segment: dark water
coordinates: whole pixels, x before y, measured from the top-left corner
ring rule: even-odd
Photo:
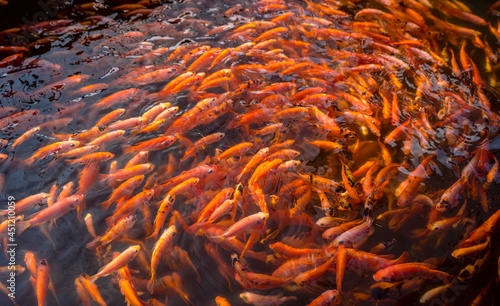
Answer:
[[[82,44],[83,39],[97,33],[111,36],[133,30],[135,26],[158,19],[167,20],[177,28],[177,35],[165,35],[152,41],[157,46],[173,47],[191,42],[205,43],[223,48],[236,47],[240,43],[218,40],[221,36],[207,37],[197,33],[197,29],[186,24],[186,30],[194,31],[183,36],[178,23],[186,18],[203,19],[213,23],[212,27],[246,22],[246,18],[234,19],[223,17],[223,13],[236,3],[230,1],[212,2],[163,2],[165,9],[158,11],[156,16],[144,19],[114,12],[111,8],[122,3],[109,2],[99,13],[117,20],[115,25],[93,24],[84,32],[63,34],[51,43],[32,48],[32,56],[61,65],[61,70],[29,68],[20,70],[1,70],[1,107],[16,106],[21,110],[39,109],[41,114],[56,115],[61,109],[84,102],[87,107],[74,115],[70,125],[55,133],[77,133],[94,124],[94,118],[88,118],[88,107],[102,100],[103,94],[78,97],[70,91],[63,91],[34,100],[13,94],[28,92],[70,75],[84,74],[92,76],[85,84],[108,83],[125,74],[131,66],[130,60],[112,52],[100,53],[92,51],[96,43]],[[80,223],[72,211],[58,219],[50,230],[51,243],[39,229],[30,229],[16,238],[17,264],[23,264],[24,252],[29,251],[35,253],[38,259],[46,258],[50,265],[50,273],[61,305],[78,305],[79,301],[74,288],[74,279],[81,273],[94,274],[101,266],[93,252],[84,247],[91,239],[85,226]],[[55,141],[50,133],[40,133],[22,145],[25,150],[9,154],[9,160],[0,165],[0,171],[5,175],[6,183],[2,191],[2,199],[12,196],[19,200],[37,192],[48,192],[55,182],[62,186],[69,181],[77,182],[80,169],[61,162],[47,168],[47,162],[29,169],[18,165],[18,159],[28,158],[37,148]],[[462,237],[465,228],[452,228],[442,241],[438,235],[430,235],[419,241],[407,239],[407,232],[427,226],[423,213],[395,232],[381,226],[362,249],[368,250],[379,242],[393,237],[399,242],[390,253],[399,256],[406,250],[412,250],[412,262],[433,257],[444,260],[439,269],[456,276],[461,269],[476,259],[457,261],[449,256],[454,246]],[[242,304],[239,294],[244,291],[235,280],[231,281],[231,291],[226,280],[213,268],[218,264],[206,255],[203,242],[182,232],[176,239],[176,245],[187,251],[202,277],[201,283],[194,282],[195,274],[190,268],[181,272],[186,291],[194,305],[214,305],[214,298],[218,295],[224,296],[234,305]],[[72,8],[85,2],[61,2],[53,6],[53,11],[43,10],[38,3],[20,1],[0,9],[0,30],[25,25],[40,17],[52,20],[66,18],[83,21],[86,13]],[[480,274],[470,281],[461,282],[447,295],[434,300],[432,305],[452,304],[457,305],[468,305],[482,288],[498,277],[497,262],[500,253],[497,235],[492,235],[491,256]],[[107,187],[96,184],[86,196],[87,210],[93,214],[97,233],[103,233],[106,228],[103,221],[110,214],[97,208],[96,204],[106,199],[111,192]],[[222,142],[207,147],[208,154],[213,155],[216,147],[225,148],[243,140],[239,134],[214,124],[193,129],[186,136],[193,139],[223,130],[228,133]],[[34,305],[36,300],[27,271],[16,278],[16,302],[21,305]],[[101,294],[109,305],[122,305],[124,299],[117,284],[108,276],[97,281]],[[375,283],[370,276],[346,273],[344,288],[359,288],[359,292],[370,293],[376,299],[385,293],[366,290]],[[319,155],[317,151],[308,152],[304,146],[301,162],[308,165],[308,172],[319,172],[331,166],[325,154]],[[440,168],[443,174],[433,176],[426,184],[430,193],[447,187],[458,178],[443,162]],[[413,293],[400,295],[393,303],[417,304],[420,296],[428,290],[441,285],[439,281],[429,280]],[[173,147],[159,152],[151,152],[149,160],[157,166],[164,164],[169,153],[178,158],[182,156],[184,149]],[[46,33],[24,32],[20,35],[9,36],[8,42],[23,45],[45,37]],[[496,19],[485,14],[490,4],[486,0],[467,3],[474,13],[496,23]],[[182,92],[171,99],[172,105],[180,106],[181,112],[191,107],[189,93]],[[488,191],[489,204],[493,212],[499,208],[500,189],[496,183]],[[249,266],[257,272],[270,274],[276,267],[249,258]],[[105,147],[107,151],[116,153],[116,158],[122,165],[129,159],[121,155],[121,142],[113,141]],[[477,220],[485,220],[491,213],[483,213],[477,201],[473,202],[468,217]],[[288,292],[284,295],[296,295],[300,300],[286,305],[304,305],[317,295],[304,292]],[[20,136],[25,130],[15,128],[0,131],[1,138],[11,141]],[[282,230],[277,240],[303,232],[300,227],[291,226]],[[494,280],[487,301],[498,304],[499,285]],[[140,226],[141,218],[129,235],[129,239],[144,239],[144,233]],[[153,103],[141,104],[139,109],[129,109],[125,116],[132,117],[142,113]],[[498,137],[491,140],[490,150],[500,159]],[[393,162],[401,162],[406,159],[398,146],[393,152]],[[143,86],[144,90],[155,92],[162,88],[164,83]],[[489,94],[493,109],[500,108],[493,88]],[[113,251],[123,251],[129,244],[119,242],[113,244]],[[168,297],[171,305],[182,304],[182,300],[175,294]],[[345,298],[344,304],[354,304],[353,289]],[[229,265],[231,252],[220,250],[221,255]],[[270,252],[266,245],[257,245],[253,250]],[[244,112],[246,102],[241,100],[236,112]],[[320,213],[313,208],[308,211],[318,220]],[[141,270],[141,266],[134,260],[129,268]],[[306,132],[297,131],[296,139],[308,136]],[[450,148],[440,148],[443,160]],[[106,173],[110,166],[102,164],[100,173]],[[1,295],[0,306],[11,302]],[[49,292],[48,305],[55,305],[55,301]],[[368,141],[377,139],[373,134],[361,139]],[[395,179],[399,182],[406,178],[400,173]],[[141,136],[134,139],[135,143],[147,139]],[[7,265],[5,258],[0,258],[0,266]],[[487,27],[476,27],[468,26],[484,32]],[[230,118],[226,117],[217,122],[221,125]],[[185,164],[177,172],[190,169]],[[149,278],[142,270],[140,278]],[[374,152],[365,159],[377,157]],[[383,130],[381,135],[385,135],[391,130]],[[260,292],[268,295],[274,290]],[[320,284],[325,288],[333,284]],[[475,60],[479,54],[471,54]],[[163,273],[171,271],[163,267]],[[395,181],[390,187],[397,188]],[[239,64],[246,64],[243,58]],[[321,238],[314,242],[321,244]],[[180,213],[184,207],[178,206]],[[362,164],[354,163],[355,168]]]

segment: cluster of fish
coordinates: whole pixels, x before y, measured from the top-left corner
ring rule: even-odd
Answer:
[[[491,297],[495,276],[487,271],[497,266],[495,250],[489,246],[500,226],[500,209],[492,200],[500,175],[498,160],[490,146],[498,134],[500,118],[489,102],[497,99],[488,87],[495,84],[499,52],[487,40],[500,39],[500,29],[489,24],[491,37],[471,28],[488,29],[488,23],[457,0],[351,0],[306,1],[262,0],[236,4],[232,1],[161,4],[150,0],[108,8],[100,3],[81,4],[69,11],[74,19],[59,19],[0,32],[1,41],[22,41],[26,44],[0,46],[1,95],[0,121],[3,169],[19,169],[38,178],[26,197],[16,202],[16,236],[22,238],[41,230],[50,241],[62,218],[82,224],[81,240],[74,258],[87,254],[95,270],[81,270],[71,280],[74,290],[64,295],[76,296],[83,305],[109,305],[125,299],[130,305],[207,304],[207,298],[218,305],[249,303],[254,305],[305,304],[313,305],[395,303],[406,299],[428,303],[450,295],[466,297],[474,306]],[[57,303],[61,295],[48,268],[58,265],[57,253],[36,259],[37,250],[22,250],[35,297],[40,305]],[[7,247],[9,210],[5,208],[0,234]],[[120,289],[105,300],[99,290],[108,282]],[[470,285],[488,275],[484,289]],[[10,181],[9,173],[2,175],[2,186]],[[15,269],[21,274],[26,268],[22,264]]]

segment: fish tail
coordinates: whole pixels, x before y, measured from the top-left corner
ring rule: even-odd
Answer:
[[[98,174],[97,181],[98,182],[100,183],[103,182],[107,183],[109,180],[109,178],[107,174]]]
[[[176,133],[174,136],[179,140],[179,142],[187,148],[188,148],[192,147],[193,143],[192,141],[180,134]]]
[[[25,230],[31,226],[31,223],[28,221],[20,221],[19,223],[18,221],[18,226],[19,226],[17,231],[17,235],[21,235]]]
[[[123,153],[126,154],[131,153],[129,152],[133,151],[133,147],[130,145],[123,145],[122,148]]]
[[[65,161],[68,163],[66,164],[71,165],[75,165],[73,164],[78,163],[78,160],[71,160],[69,159]]]
[[[184,155],[181,159],[180,162],[181,163],[192,156],[192,154],[193,153],[189,152],[188,153],[189,149]]]
[[[147,284],[147,290],[151,293],[153,293],[154,289],[154,285],[155,285],[157,281],[156,278],[154,271],[150,272],[152,273],[150,281]]]
[[[445,283],[449,283],[453,280],[454,276],[447,273],[441,271],[437,271],[436,275],[439,279]]]
[[[191,235],[193,235],[197,232],[200,227],[199,223],[197,222],[185,229],[185,231]]]
[[[240,173],[236,178],[236,182],[240,182],[241,179],[243,175],[243,173]]]
[[[114,216],[111,216],[105,219],[105,223],[108,227],[111,226],[114,220]]]
[[[156,240],[157,237],[159,232],[159,227],[157,228],[155,228],[154,232],[149,236],[145,239],[150,240],[150,239],[152,240]]]
[[[108,210],[111,205],[111,203],[108,199],[107,201],[102,202],[98,205],[102,208],[106,210]]]
[[[70,137],[74,135],[70,134],[56,134],[55,132],[51,131],[51,136],[57,139],[57,140],[62,141],[66,140]]]
[[[89,249],[96,249],[99,245],[100,240],[94,239],[94,240],[86,244],[86,248]]]
[[[31,157],[29,158],[27,158],[24,162],[24,163],[27,167],[31,167],[33,164],[35,160]]]

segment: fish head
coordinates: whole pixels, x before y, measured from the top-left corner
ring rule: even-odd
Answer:
[[[451,207],[451,205],[447,199],[443,198],[439,200],[437,204],[436,202],[436,209],[441,212],[445,212],[449,210]]]
[[[130,249],[131,249],[133,254],[137,255],[138,254],[140,250],[140,246],[138,245],[133,245],[135,246],[131,246]]]

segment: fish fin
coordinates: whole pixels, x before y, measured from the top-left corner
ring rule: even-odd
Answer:
[[[147,290],[151,293],[153,293],[154,285],[157,282],[154,271],[151,271],[151,278],[149,282],[147,284]]]
[[[35,161],[35,159],[34,159],[30,157],[31,158],[28,158],[24,160],[24,164],[28,167],[31,167]]]
[[[78,163],[78,160],[76,159],[71,160],[73,159],[67,159],[66,161],[68,165],[75,165],[73,164]]]
[[[429,229],[427,228],[423,229],[419,229],[415,230],[410,233],[410,238],[415,239],[421,238],[425,236],[429,231]]]
[[[48,288],[54,297],[57,303],[57,305],[61,305],[56,294],[55,288],[53,283],[51,279],[48,286]]]
[[[146,238],[146,240],[156,240],[160,229],[158,226],[158,228],[154,230],[154,231],[151,235]]]
[[[394,258],[394,254],[384,254],[382,255],[376,255],[379,257],[389,260],[393,260]]]
[[[112,222],[114,218],[112,217],[114,216],[111,216],[105,219],[105,223],[109,228],[112,224]]]
[[[108,200],[106,201],[102,202],[98,205],[105,210],[108,210],[112,203]]]
[[[193,142],[187,138],[177,133],[174,136],[178,138],[179,143],[187,148],[189,148],[193,146]]]
[[[57,219],[52,219],[49,225],[45,224],[40,224],[38,227],[40,230],[47,238],[51,243],[53,247],[54,250],[59,253],[59,252],[56,247],[56,245],[55,243],[51,237],[50,232],[55,224],[55,220]]]
[[[99,277],[97,274],[96,275],[90,276],[89,279],[90,284],[94,284],[94,283]]]
[[[224,237],[218,236],[212,236],[209,238],[215,241],[213,242],[219,243],[223,242],[225,239]],[[233,236],[232,238],[234,238]]]
[[[240,173],[236,178],[236,182],[240,182],[241,179],[244,173]]]
[[[409,255],[407,251],[405,251],[400,257],[395,260],[395,264],[399,264],[407,262],[409,258]]]
[[[123,154],[127,154],[133,151],[133,147],[130,145],[122,145],[122,148]]]
[[[440,271],[439,270],[436,276],[442,281],[447,284],[451,282],[454,278],[454,276],[444,272]]]
[[[94,240],[86,244],[86,248],[92,250],[92,249],[96,249],[99,245],[99,241],[100,242],[98,239],[94,239]]]
[[[97,178],[97,182],[100,183],[105,182],[103,183],[107,183],[109,181],[109,177],[108,174],[98,174]]]
[[[25,230],[31,226],[31,223],[28,221],[20,221],[19,223],[18,221],[19,228],[18,226],[17,235],[21,235]]]
[[[198,222],[197,222],[185,229],[185,231],[191,235],[193,235],[197,232],[200,227]]]

